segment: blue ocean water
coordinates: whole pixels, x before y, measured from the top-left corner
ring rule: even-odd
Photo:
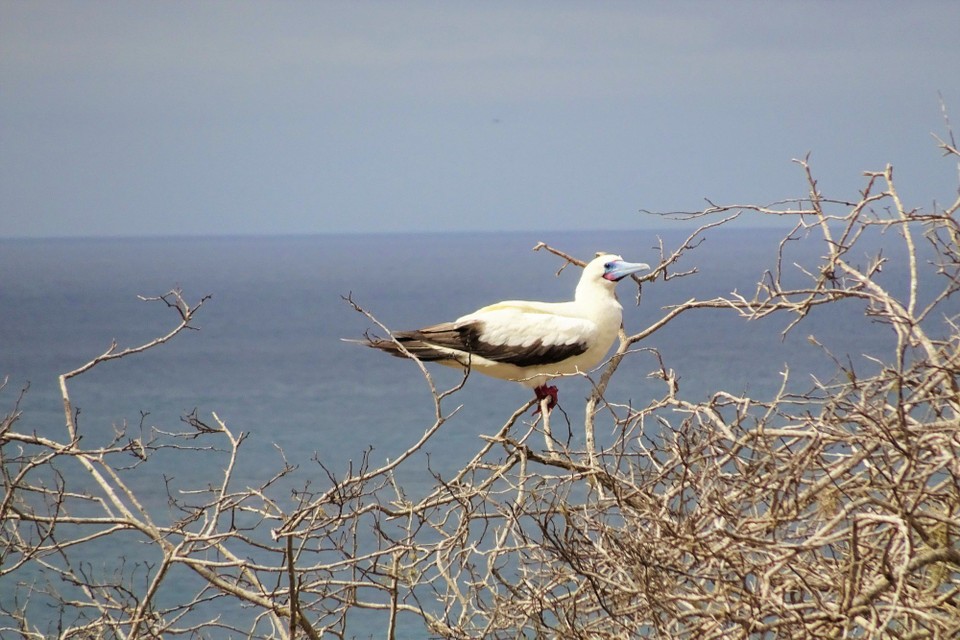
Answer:
[[[428,390],[414,366],[341,341],[375,327],[342,299],[347,294],[392,329],[412,328],[461,315],[487,303],[506,298],[556,300],[569,299],[578,276],[571,268],[554,278],[559,259],[529,250],[539,239],[585,258],[606,247],[636,261],[656,262],[655,235],[664,237],[669,248],[682,238],[679,232],[556,234],[550,237],[491,234],[269,238],[32,240],[0,243],[0,375],[9,377],[8,395],[29,381],[22,422],[41,433],[57,433],[64,423],[56,378],[106,350],[114,339],[121,348],[141,344],[173,327],[176,315],[161,304],[139,301],[137,295],[154,296],[179,286],[189,302],[210,295],[196,322],[199,331],[184,333],[172,342],[138,357],[107,363],[71,383],[82,424],[93,431],[119,421],[140,421],[140,411],[149,411],[152,423],[165,424],[192,410],[215,411],[231,425],[292,453],[321,451],[346,457],[370,443],[388,457],[409,442],[405,429],[417,432],[433,415]],[[749,324],[728,312],[697,311],[679,319],[649,340],[681,375],[682,389],[695,397],[719,389],[767,393],[779,380],[778,371],[786,361],[804,357],[810,369],[822,358],[802,339],[812,331],[833,342],[863,338],[861,334],[844,336],[845,323],[802,326],[782,344],[779,335],[787,318]],[[663,305],[751,289],[754,281],[771,262],[779,232],[754,230],[713,236],[676,269],[699,268],[698,275],[647,285],[638,308],[630,284],[620,285],[627,331],[634,332],[660,317]],[[460,395],[468,439],[484,429],[473,426],[479,418],[494,426],[529,397],[527,389],[475,375]],[[656,384],[623,372],[617,379],[633,404],[643,404],[660,391]],[[585,382],[573,380],[560,384],[573,409],[587,393]],[[459,378],[453,371],[437,368],[438,380],[451,385]],[[636,359],[641,374],[652,364]],[[383,429],[384,414],[396,424]]]
[[[599,250],[621,253],[628,260],[657,263],[657,236],[672,250],[687,233],[668,231],[525,234],[435,234],[284,237],[40,240],[0,240],[0,376],[9,379],[0,399],[6,412],[29,382],[17,429],[63,439],[66,430],[56,377],[105,351],[115,339],[121,348],[143,343],[174,327],[177,317],[161,304],[139,301],[179,286],[190,303],[210,294],[192,330],[147,353],[100,366],[70,383],[82,434],[91,441],[106,441],[121,423],[179,431],[181,416],[195,410],[202,418],[214,411],[234,430],[249,433],[235,480],[240,486],[259,485],[281,466],[281,454],[300,468],[292,484],[326,480],[315,460],[339,472],[369,449],[374,463],[394,458],[410,446],[434,420],[429,391],[415,365],[340,340],[360,337],[373,325],[342,299],[348,295],[392,329],[406,329],[450,319],[500,299],[567,300],[579,276],[571,267],[555,277],[560,259],[531,249],[539,240],[586,259]],[[784,340],[780,335],[789,317],[749,323],[730,311],[695,311],[681,316],[647,341],[681,377],[681,394],[696,401],[719,389],[766,399],[779,387],[786,362],[797,390],[809,388],[811,375],[829,379],[835,366],[806,339],[810,335],[862,366],[870,366],[861,354],[886,356],[891,344],[889,328],[863,320],[863,308],[846,303],[814,313]],[[773,268],[781,230],[732,229],[713,232],[677,266],[677,272],[697,268],[697,275],[644,285],[640,306],[635,306],[636,286],[624,281],[620,291],[628,334],[659,319],[666,305],[738,291],[750,293],[764,270]],[[473,375],[448,406],[464,405],[429,443],[419,461],[401,468],[397,476],[409,494],[427,491],[432,481],[424,460],[435,470],[455,469],[482,445],[481,434],[494,432],[531,393],[521,386]],[[662,383],[646,375],[657,366],[651,355],[640,353],[623,364],[608,393],[611,400],[640,407],[663,393]],[[171,455],[170,466],[144,467],[139,489],[160,508],[166,501],[163,478],[188,486],[205,469]],[[560,402],[570,417],[575,442],[589,385],[582,379],[560,380]],[[894,289],[905,286],[902,269],[895,260],[883,275]],[[452,370],[432,369],[441,387],[455,384],[460,376]],[[820,256],[823,247],[813,244],[795,251],[798,262]]]

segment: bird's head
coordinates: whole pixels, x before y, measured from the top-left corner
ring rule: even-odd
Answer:
[[[644,263],[632,263],[624,261],[620,256],[609,254],[599,255],[587,265],[584,270],[584,278],[588,278],[591,280],[596,280],[600,279],[615,283],[629,275],[642,270],[650,270],[649,265]]]
[[[575,298],[579,301],[585,301],[598,299],[606,299],[614,295],[614,290],[617,282],[629,275],[650,268],[647,264],[626,262],[620,256],[609,254],[601,254],[585,266],[576,290]]]

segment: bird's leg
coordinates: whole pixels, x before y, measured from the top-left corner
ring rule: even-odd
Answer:
[[[558,404],[558,388],[555,386],[551,386],[544,384],[534,388],[536,398],[538,402],[534,413],[540,413],[543,399],[547,399],[546,407],[548,411]]]

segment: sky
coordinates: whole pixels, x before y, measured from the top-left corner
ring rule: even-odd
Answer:
[[[808,154],[822,192],[829,197],[855,198],[865,170],[881,170],[890,162],[907,205],[925,207],[957,197],[957,163],[942,158],[932,134],[946,135],[941,103],[960,124],[960,1],[728,2],[51,2],[0,0],[0,238],[284,234],[426,231],[632,229],[664,226],[665,219],[642,211],[700,210],[710,202],[763,204],[807,194],[803,174],[792,160]]]

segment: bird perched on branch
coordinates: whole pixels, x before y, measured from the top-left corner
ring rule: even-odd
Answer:
[[[455,320],[415,330],[392,333],[392,338],[367,337],[366,345],[398,357],[414,357],[425,362],[436,362],[446,366],[467,368],[493,377],[517,382],[534,389],[538,402],[547,399],[548,410],[557,403],[558,390],[548,382],[556,376],[588,371],[600,363],[614,342],[622,323],[622,308],[614,293],[616,283],[628,275],[650,268],[647,264],[625,262],[620,256],[605,254],[596,258],[584,267],[573,301],[556,303],[512,300],[489,305]]]

